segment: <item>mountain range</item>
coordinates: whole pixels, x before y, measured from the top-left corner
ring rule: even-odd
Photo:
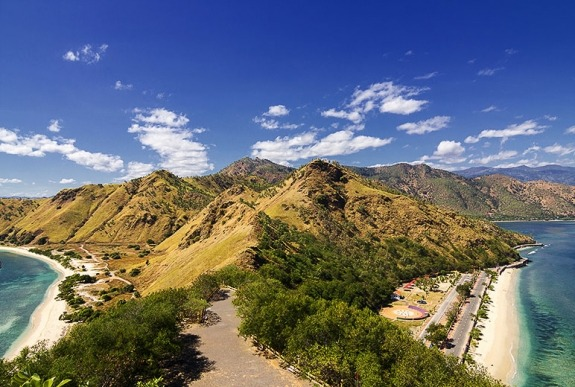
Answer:
[[[459,214],[440,203],[449,203],[451,197],[460,197],[460,203],[485,203],[475,212],[491,209],[490,192],[479,191],[473,182],[452,174],[422,166],[397,165],[394,177],[383,179],[383,169],[353,170],[334,163],[316,160],[298,169],[287,168],[264,160],[242,159],[214,175],[190,178],[180,178],[166,171],[156,171],[147,176],[120,184],[90,185],[64,190],[51,198],[35,199],[1,199],[0,204],[0,242],[19,245],[82,246],[105,257],[111,252],[122,258],[109,261],[110,269],[127,273],[136,268],[139,275],[129,279],[145,293],[165,288],[188,285],[202,273],[234,263],[246,267],[257,267],[257,246],[262,237],[262,215],[331,243],[365,246],[392,241],[399,265],[408,268],[434,270],[433,260],[440,260],[444,269],[497,263],[499,259],[514,259],[513,245],[533,241],[529,238],[504,231],[492,223]]]
[[[547,166],[535,167],[521,166],[509,168],[476,167],[453,172],[467,178],[472,178],[489,175],[499,174],[511,177],[524,182],[533,181],[544,181],[569,185],[575,185],[575,168],[571,167],[556,165],[545,165]]]

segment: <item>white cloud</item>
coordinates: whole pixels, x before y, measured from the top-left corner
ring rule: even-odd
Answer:
[[[390,143],[393,139],[391,138],[385,139],[367,136],[356,136],[352,130],[342,130],[328,135],[322,138],[317,138],[317,132],[306,132],[290,137],[278,137],[274,140],[268,141],[259,141],[252,145],[252,156],[267,159],[288,166],[290,162],[302,159],[352,154],[368,148],[376,148],[384,146]]]
[[[481,138],[501,138],[505,140],[510,137],[519,136],[524,135],[522,136],[534,135],[542,133],[546,127],[539,124],[533,120],[528,120],[520,124],[514,124],[510,125],[506,128],[501,130],[495,130],[491,129],[482,131],[478,136],[470,136],[465,139],[464,143],[474,143],[478,142]]]
[[[74,139],[57,138],[53,139],[46,136],[38,134],[30,136],[20,136],[16,131],[12,131],[4,128],[0,128],[0,152],[13,155],[33,157],[43,157],[50,153],[62,154],[65,158],[78,164],[98,171],[111,172],[119,170],[123,167],[123,161],[119,156],[89,152],[76,148]]]
[[[66,61],[77,62],[81,62],[91,64],[95,63],[100,61],[103,55],[109,47],[107,44],[103,44],[98,47],[94,48],[89,44],[86,44],[79,49],[74,51],[70,50],[65,53],[62,58]]]
[[[573,126],[572,126],[566,129],[565,132],[567,134],[575,134],[575,125]]]
[[[416,80],[427,80],[435,77],[439,74],[436,70],[435,72],[428,73],[420,76],[417,76],[412,79]]]
[[[414,51],[413,50],[410,50],[406,51],[404,55],[406,56],[410,56],[414,55]]]
[[[548,115],[544,115],[544,118],[547,120],[552,122],[557,120],[559,118],[556,116]]]
[[[144,146],[158,153],[161,159],[159,166],[179,176],[187,176],[198,175],[213,169],[213,164],[209,163],[207,152],[207,146],[194,140],[195,131],[185,128],[189,120],[183,115],[177,114],[162,108],[147,110],[135,110],[136,115],[133,120],[134,122],[128,130],[129,133],[136,133],[138,141]]]
[[[470,160],[470,163],[475,164],[479,164],[483,165],[491,163],[495,161],[507,160],[514,157],[518,155],[518,152],[510,150],[506,151],[502,151],[497,154],[493,155],[491,155],[481,158]]]
[[[49,124],[47,128],[50,132],[54,132],[55,133],[60,132],[61,128],[61,124],[60,120],[55,119],[51,119]]]
[[[467,159],[462,155],[465,153],[465,149],[460,142],[450,141],[441,141],[438,145],[432,156],[424,156],[417,162],[429,163],[429,161],[438,160],[442,164],[452,164],[461,163]]]
[[[59,184],[70,184],[75,182],[75,179],[71,178],[62,178],[59,182]]]
[[[494,105],[490,105],[490,106],[481,110],[481,112],[486,113],[495,111],[499,111],[499,109]]]
[[[564,156],[572,153],[575,152],[575,147],[573,146],[565,146],[555,143],[554,145],[548,146],[543,148],[543,149],[546,153],[555,154],[560,156]]]
[[[115,82],[114,89],[116,90],[123,91],[130,90],[134,87],[133,86],[132,84],[124,84],[119,80]]]
[[[487,68],[480,70],[477,74],[477,75],[482,76],[492,76],[496,74],[498,72],[504,69],[504,67],[499,67],[497,68]]]
[[[322,112],[322,116],[349,120],[355,124],[360,124],[365,118],[366,114],[376,109],[381,113],[389,113],[405,115],[420,111],[428,101],[424,100],[419,100],[412,98],[427,90],[427,88],[419,88],[396,85],[391,82],[374,83],[366,89],[356,89],[352,95],[352,99],[344,108],[339,110],[331,108]]]
[[[325,111],[321,112],[322,117],[328,117],[344,119],[348,120],[354,123],[354,124],[358,124],[362,122],[363,118],[362,114],[358,111],[351,111],[349,112],[338,110],[332,108]]]
[[[510,55],[514,55],[518,53],[519,51],[515,49],[511,48],[509,48],[505,50],[505,52],[506,54],[512,56]]]
[[[285,107],[287,106],[281,105],[275,105],[269,107],[267,112],[262,115],[266,116],[275,117],[285,116],[289,114],[290,110]]]
[[[426,120],[415,122],[405,123],[398,126],[397,129],[405,131],[409,134],[423,134],[431,132],[437,131],[446,127],[450,121],[451,118],[448,116],[437,116]]]
[[[149,174],[157,168],[152,164],[137,162],[128,162],[128,166],[126,171],[123,171],[127,174],[115,180],[119,181],[123,181],[130,180],[144,176]]]
[[[22,180],[14,178],[10,179],[4,178],[0,178],[0,185],[5,184],[17,184],[22,182]]]
[[[281,117],[289,115],[290,110],[283,105],[275,105],[269,107],[267,112],[264,113],[260,116],[253,117],[253,121],[258,124],[263,128],[268,130],[283,129],[294,129],[302,126],[298,124],[286,123],[282,123],[274,117]],[[268,118],[273,117],[275,118]]]

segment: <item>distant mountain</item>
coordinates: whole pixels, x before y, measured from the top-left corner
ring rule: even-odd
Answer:
[[[454,172],[454,173],[467,178],[472,178],[482,176],[498,174],[509,176],[524,182],[531,181],[539,181],[537,180],[569,185],[575,185],[575,167],[568,167],[557,165],[549,165],[545,166],[532,168],[533,167],[522,166],[511,168],[501,168],[479,167],[471,168]]]
[[[575,187],[542,181],[531,181],[525,182],[503,175],[491,175],[468,179],[454,173],[436,169],[423,165],[398,164],[391,166],[368,168],[353,168],[360,174],[368,178],[377,180],[392,188],[417,198],[464,214],[497,220],[508,219],[542,219],[575,218]]]

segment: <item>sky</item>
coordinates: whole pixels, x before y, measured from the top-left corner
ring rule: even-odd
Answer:
[[[572,19],[575,3],[569,0],[544,1],[300,1],[215,0],[131,1],[0,0],[0,197],[25,196],[31,197],[50,196],[65,188],[74,188],[91,183],[120,183],[164,168],[181,177],[211,174],[244,157],[258,157],[296,168],[318,157],[353,166],[389,165],[402,162],[424,164],[451,171],[480,166],[501,167],[555,165],[575,166],[575,30]]]

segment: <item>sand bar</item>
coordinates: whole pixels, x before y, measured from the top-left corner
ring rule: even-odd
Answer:
[[[40,260],[47,263],[54,270],[58,273],[58,277],[56,281],[50,285],[45,294],[43,301],[35,310],[32,315],[28,326],[18,339],[14,342],[5,355],[5,359],[11,359],[17,356],[22,349],[27,346],[32,346],[38,342],[43,340],[47,341],[49,345],[54,343],[64,335],[69,324],[59,319],[60,315],[66,310],[66,302],[62,300],[55,300],[58,293],[58,284],[67,276],[74,274],[75,271],[65,268],[57,262],[44,256],[32,253],[23,248],[16,248],[0,246],[0,250],[11,252],[15,254]]]
[[[507,384],[511,385],[516,373],[516,362],[519,339],[519,326],[516,302],[516,289],[518,269],[506,269],[498,278],[493,291],[487,291],[493,303],[489,306],[488,319],[480,321],[479,325],[483,325],[481,331],[483,335],[473,356],[477,362],[485,366],[489,374]]]

